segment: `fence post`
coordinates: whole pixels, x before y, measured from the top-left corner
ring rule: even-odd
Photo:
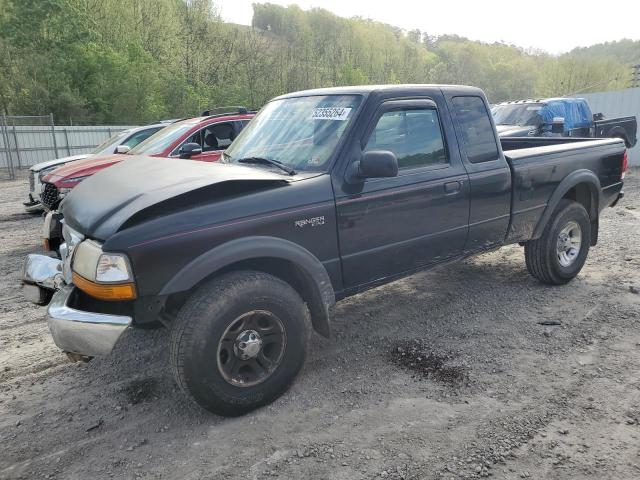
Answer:
[[[14,143],[16,154],[18,165],[18,169],[22,169],[21,163],[21,159],[19,146],[15,123],[15,117],[12,121],[13,127],[13,131]]]
[[[7,162],[7,166],[9,178],[11,180],[15,179],[15,172],[13,166],[8,134],[6,130],[6,116],[0,116],[0,118],[2,121],[0,124],[0,128],[2,135],[3,142],[5,147],[5,157]]]
[[[57,159],[59,157],[55,128],[53,113],[49,113],[49,117],[51,129],[54,148],[55,154]]]
[[[65,139],[66,147],[68,155],[69,156],[71,156],[72,155],[70,147],[69,139],[68,134],[68,129],[66,128],[63,129]]]

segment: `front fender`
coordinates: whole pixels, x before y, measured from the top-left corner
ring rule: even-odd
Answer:
[[[335,293],[327,271],[320,261],[310,252],[298,244],[276,237],[254,236],[233,240],[216,247],[195,258],[178,272],[165,286],[159,295],[164,296],[190,290],[212,274],[238,262],[262,258],[271,258],[289,261],[304,273],[305,281],[310,289],[311,297],[308,302],[314,326],[318,332],[325,336],[329,336],[329,310],[335,303]]]

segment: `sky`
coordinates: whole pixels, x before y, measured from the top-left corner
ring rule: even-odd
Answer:
[[[315,7],[323,8],[343,17],[361,16],[409,30],[417,28],[432,35],[455,34],[475,40],[487,42],[501,41],[525,48],[541,49],[554,54],[564,53],[578,46],[588,46],[599,43],[627,38],[640,40],[640,0],[620,0],[610,3],[616,8],[607,8],[607,2],[588,0],[558,0],[554,1],[516,0],[412,0],[375,1],[369,0],[216,0],[223,20],[250,26],[252,15],[252,3],[261,1],[283,5],[296,4],[305,10]]]

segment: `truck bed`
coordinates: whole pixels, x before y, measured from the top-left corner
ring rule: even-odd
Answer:
[[[598,177],[601,187],[599,210],[607,206],[616,198],[622,187],[621,178],[621,159],[626,147],[621,139],[605,139],[599,140],[562,137],[530,137],[522,138],[500,138],[505,156],[512,168],[512,220],[507,239],[508,243],[530,239],[553,194],[562,180],[571,174],[576,175],[582,171],[595,173]]]
[[[626,144],[627,148],[632,148],[637,142],[637,120],[635,116],[627,116],[618,118],[599,120],[594,122],[594,134],[596,138],[622,138],[626,139]]]

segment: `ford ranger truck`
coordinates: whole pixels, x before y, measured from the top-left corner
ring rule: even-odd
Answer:
[[[627,152],[622,139],[580,140],[561,138],[498,138],[483,91],[469,86],[395,85],[319,89],[283,95],[267,103],[216,163],[139,157],[121,162],[79,184],[62,202],[65,241],[61,261],[30,254],[24,267],[24,287],[36,300],[45,288],[57,289],[48,307],[48,323],[55,343],[74,360],[109,354],[126,329],[160,323],[170,329],[169,357],[179,387],[204,408],[221,415],[238,415],[273,401],[287,390],[303,364],[312,332],[329,337],[333,304],[341,299],[414,273],[511,244],[523,244],[526,268],[538,280],[549,285],[563,285],[578,275],[598,237],[600,211],[621,199]]]

